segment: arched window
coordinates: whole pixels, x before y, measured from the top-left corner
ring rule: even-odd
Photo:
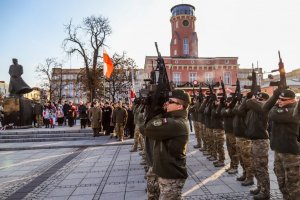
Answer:
[[[183,49],[184,53],[183,51],[184,55],[189,55],[189,43],[188,38],[184,38],[183,45]]]

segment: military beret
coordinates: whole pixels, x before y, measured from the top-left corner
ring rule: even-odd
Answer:
[[[267,100],[268,98],[269,100],[269,95],[267,93],[261,92],[259,93],[258,93],[257,97],[261,99]]]
[[[170,96],[168,97],[171,98],[175,98],[179,99],[183,101],[187,104],[190,104],[191,102],[191,100],[189,94],[184,91],[184,90],[177,89],[172,91]]]
[[[295,93],[291,90],[286,89],[282,91],[279,96],[281,98],[295,98]]]

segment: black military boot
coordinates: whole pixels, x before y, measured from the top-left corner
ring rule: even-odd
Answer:
[[[249,186],[254,184],[253,178],[245,178],[247,179],[240,184],[243,186]]]
[[[261,192],[258,194],[253,196],[253,199],[256,200],[269,200],[270,198],[270,194],[261,193]]]
[[[245,181],[246,179],[246,177],[244,173],[242,176],[236,178],[237,181]]]
[[[261,189],[261,188],[259,185],[256,189],[250,190],[250,194],[255,195],[259,194],[259,193]]]

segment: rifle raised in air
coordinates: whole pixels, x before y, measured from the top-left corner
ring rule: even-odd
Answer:
[[[257,81],[256,72],[255,72],[253,64],[252,65],[252,75],[247,77],[249,78],[248,79],[252,81],[252,82],[251,86],[244,86],[245,89],[250,89],[252,94],[255,96],[259,95],[257,94],[260,93],[261,89],[259,85],[258,86]]]
[[[203,101],[205,96],[203,94],[202,87],[202,83],[199,83],[199,93],[198,98],[199,102],[202,102]]]
[[[278,51],[279,59],[278,69],[270,71],[273,72],[275,72],[279,71],[280,80],[278,81],[276,81],[270,82],[270,86],[278,86],[279,90],[283,90],[288,88],[286,81],[285,71],[284,66],[284,62],[283,64],[282,59],[280,55],[280,51]]]
[[[222,100],[225,104],[227,97],[225,87],[223,80],[221,80],[221,85],[223,94],[221,95],[223,95]]]
[[[156,80],[150,80],[150,84],[146,85],[146,88],[142,90],[143,97],[147,99],[145,107],[146,111],[145,115],[146,117],[145,124],[155,116],[164,112],[163,108],[163,104],[168,100],[169,94],[172,90],[168,77],[164,61],[158,49],[157,43],[155,41],[155,46],[158,54],[157,63],[156,69],[153,69],[151,73],[152,74],[151,78]]]

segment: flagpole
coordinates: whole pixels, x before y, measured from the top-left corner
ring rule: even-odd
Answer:
[[[104,60],[103,61],[103,87],[104,101],[106,99],[105,96],[106,95],[105,92],[105,81],[104,68]],[[104,48],[103,46],[103,51],[102,56],[104,53]],[[102,58],[104,59],[104,57]]]

